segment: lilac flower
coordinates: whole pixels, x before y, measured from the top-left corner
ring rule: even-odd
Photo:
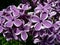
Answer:
[[[47,14],[43,12],[43,13],[40,14],[40,17],[39,17],[35,15],[32,16],[31,20],[32,22],[36,22],[35,26],[34,27],[36,31],[38,31],[42,29],[42,27],[49,28],[52,26],[52,22],[48,20],[46,20],[48,16],[48,14]]]
[[[5,24],[6,27],[12,27],[13,25],[13,24],[17,27],[21,26],[22,22],[19,18],[18,20],[16,16],[12,16],[12,14],[7,14],[7,16],[5,16],[5,17],[7,21]]]
[[[3,36],[7,39],[5,40],[9,41],[13,39],[18,40],[18,37],[15,35],[14,30],[16,30],[16,27],[15,29],[7,28],[6,28],[3,34]]]
[[[2,17],[3,11],[0,11],[0,33],[3,32],[4,27],[3,26],[5,25],[3,25],[5,21],[6,20]]]
[[[42,0],[31,0],[31,5],[30,2],[27,0],[23,0],[21,1],[26,1],[24,2],[23,2],[24,4],[20,3],[22,4],[17,5],[19,6],[17,7],[14,5],[8,6],[5,10],[4,8],[1,12],[0,10],[0,34],[1,32],[6,39],[8,41],[13,40],[11,39],[19,40],[22,41],[20,40],[26,41],[28,37],[28,35],[32,35],[33,37],[33,43],[39,45],[55,45],[56,43],[60,43],[60,6],[59,5],[60,1],[59,0],[55,1],[57,0],[45,0],[41,2],[40,1]],[[31,11],[30,9],[32,8],[33,9],[34,7],[34,11],[32,12],[27,12],[28,10]],[[27,2],[26,3],[25,5],[25,2]]]
[[[60,43],[60,29],[59,32],[55,35],[56,37],[57,42]]]
[[[18,30],[15,31],[15,35],[20,35],[21,33],[21,38],[23,41],[27,41],[25,40],[29,37],[28,36],[27,32],[29,32],[30,26],[29,26],[25,24],[26,25],[23,25],[16,29]]]
[[[53,43],[55,39],[55,38],[53,34],[49,35],[45,33],[44,34],[44,31],[42,35],[39,34],[42,33],[42,32],[39,32],[37,37],[36,35],[34,38],[34,44],[38,43],[42,45],[44,44],[48,45],[51,44],[51,45],[55,43]],[[41,29],[41,31],[42,31],[42,30]]]
[[[55,30],[58,30],[60,27],[60,21],[57,21],[51,26],[54,27]]]
[[[60,14],[60,1],[58,0],[56,4],[57,5],[56,8],[56,12],[57,10]]]
[[[11,10],[13,14],[13,16],[20,16],[19,11],[15,5],[12,5],[11,8]]]
[[[31,6],[28,4],[19,4],[21,5],[17,5],[19,6],[17,7],[20,12],[20,15],[22,15],[26,12],[24,11],[31,9]]]
[[[34,11],[35,11],[35,13],[43,12],[47,12],[48,13],[51,9],[51,5],[47,3],[46,2],[44,6],[41,4],[37,5],[37,6]]]

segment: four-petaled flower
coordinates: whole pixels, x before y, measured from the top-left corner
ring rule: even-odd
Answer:
[[[48,14],[44,12],[40,14],[40,17],[36,16],[38,15],[33,15],[31,19],[32,22],[35,23],[36,23],[34,27],[36,31],[38,31],[42,29],[43,28],[50,28],[52,26],[52,22],[48,20],[46,20],[48,16]]]

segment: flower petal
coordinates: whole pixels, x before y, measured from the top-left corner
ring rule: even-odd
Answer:
[[[22,25],[22,21],[19,19],[15,19],[13,23],[14,23],[14,25],[18,27]]]
[[[40,20],[44,20],[47,19],[48,15],[48,13],[44,12],[43,11],[40,15]]]
[[[38,43],[39,42],[41,41],[37,38],[35,39],[34,40],[34,44]]]
[[[60,27],[56,24],[51,25],[53,26],[55,30],[58,30],[59,28]]]
[[[11,21],[7,21],[4,26],[7,27],[12,27],[13,26],[13,22]]]
[[[58,13],[57,12],[53,11],[49,13],[50,17],[54,16]]]
[[[38,10],[42,10],[43,9],[43,5],[39,4],[35,9],[35,11]]]
[[[17,35],[21,34],[22,31],[21,31],[17,28],[16,32],[15,30],[15,35]]]
[[[52,22],[48,20],[44,20],[46,21],[43,21],[43,26],[46,28],[50,28],[52,26]]]
[[[34,27],[36,31],[40,31],[42,24],[38,23],[36,23]]]
[[[53,42],[55,38],[54,35],[50,35],[47,39],[48,43],[52,43]]]
[[[13,5],[12,4],[11,9],[13,13],[13,16],[18,16],[19,15],[19,11],[15,5]]]
[[[11,14],[7,14],[4,18],[7,20],[12,20],[13,18]]]
[[[3,28],[4,27],[0,26],[0,33],[3,32]]]
[[[60,21],[56,21],[56,24],[59,25],[60,25]]]
[[[29,37],[28,36],[26,32],[22,32],[21,34],[21,38],[23,41],[27,41],[25,40]]]
[[[5,21],[6,20],[2,17],[0,17],[0,24],[4,23]]]
[[[33,17],[32,15],[31,21],[34,22],[39,22],[39,17],[35,15]]]
[[[34,9],[35,13],[38,13],[42,11],[43,7],[41,4],[39,5]]]

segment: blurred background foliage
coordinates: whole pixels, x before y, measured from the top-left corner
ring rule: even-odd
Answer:
[[[23,42],[14,40],[9,41],[5,41],[7,40],[2,36],[4,35],[0,34],[0,45],[34,45],[32,42],[32,36],[29,36],[29,39],[27,39],[27,42],[24,42],[22,41]],[[18,6],[21,2],[21,0],[0,0],[0,10],[1,10],[8,7],[10,5],[14,5]]]

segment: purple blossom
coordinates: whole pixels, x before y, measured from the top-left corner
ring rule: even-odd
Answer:
[[[28,4],[19,4],[18,7],[17,7],[20,13],[20,15],[22,15],[26,13],[24,12],[28,10],[31,9],[31,6]]]
[[[23,41],[27,41],[26,40],[28,37],[27,31],[28,33],[30,29],[30,26],[29,26],[25,24],[26,25],[23,25],[16,29],[18,30],[15,31],[15,35],[20,35],[21,33],[21,38]]]
[[[4,25],[5,19],[2,15],[3,15],[3,11],[0,11],[0,33],[3,32],[4,27],[3,23]]]
[[[7,21],[5,24],[6,27],[12,27],[13,25],[13,24],[17,27],[19,27],[22,23],[23,22],[19,19],[16,19],[19,17],[13,16],[11,15],[13,14],[7,14],[7,16],[5,16],[5,17]]]
[[[31,35],[33,38],[33,40],[32,40],[34,44],[41,45],[53,45],[57,44],[58,45],[60,42],[60,5],[59,7],[60,3],[59,5],[60,1],[59,0],[55,1],[57,0],[45,0],[41,2],[41,0],[32,0],[30,3],[28,0],[24,1],[26,0],[21,0],[24,2],[20,4],[16,7],[15,5],[8,6],[5,10],[4,8],[1,12],[0,10],[0,33],[2,33],[4,37],[5,37],[7,41],[9,41],[13,39],[15,40],[19,40],[22,41],[20,40],[26,41],[28,38],[29,40],[28,35]],[[31,12],[32,8],[34,10],[35,11]],[[26,4],[22,4],[25,3],[26,2]]]
[[[43,12],[43,13],[40,14],[40,17],[39,17],[35,15],[32,16],[31,20],[32,22],[36,22],[35,26],[34,27],[36,31],[38,31],[42,29],[42,27],[46,28],[50,28],[52,26],[52,22],[48,20],[46,20],[48,16],[48,14],[47,14]]]
[[[45,45],[48,45],[51,44],[52,45],[55,39],[55,36],[53,34],[49,35],[49,34],[46,34],[48,32],[40,30],[40,32],[37,32],[37,35],[35,35],[35,37],[34,37],[34,42],[36,44],[37,43],[41,44],[41,45],[45,44]],[[43,33],[42,35],[41,33]],[[42,32],[41,31],[42,31]],[[35,34],[35,33],[34,33]],[[38,35],[38,36],[37,35]]]
[[[7,28],[6,28],[3,34],[3,36],[7,39],[5,40],[9,41],[13,39],[18,40],[18,37],[15,35],[14,30],[16,30],[16,27],[15,29]]]
[[[35,13],[43,12],[47,12],[48,13],[51,9],[51,5],[47,3],[43,3],[46,5],[43,6],[42,4],[36,5],[38,6],[34,9]]]

